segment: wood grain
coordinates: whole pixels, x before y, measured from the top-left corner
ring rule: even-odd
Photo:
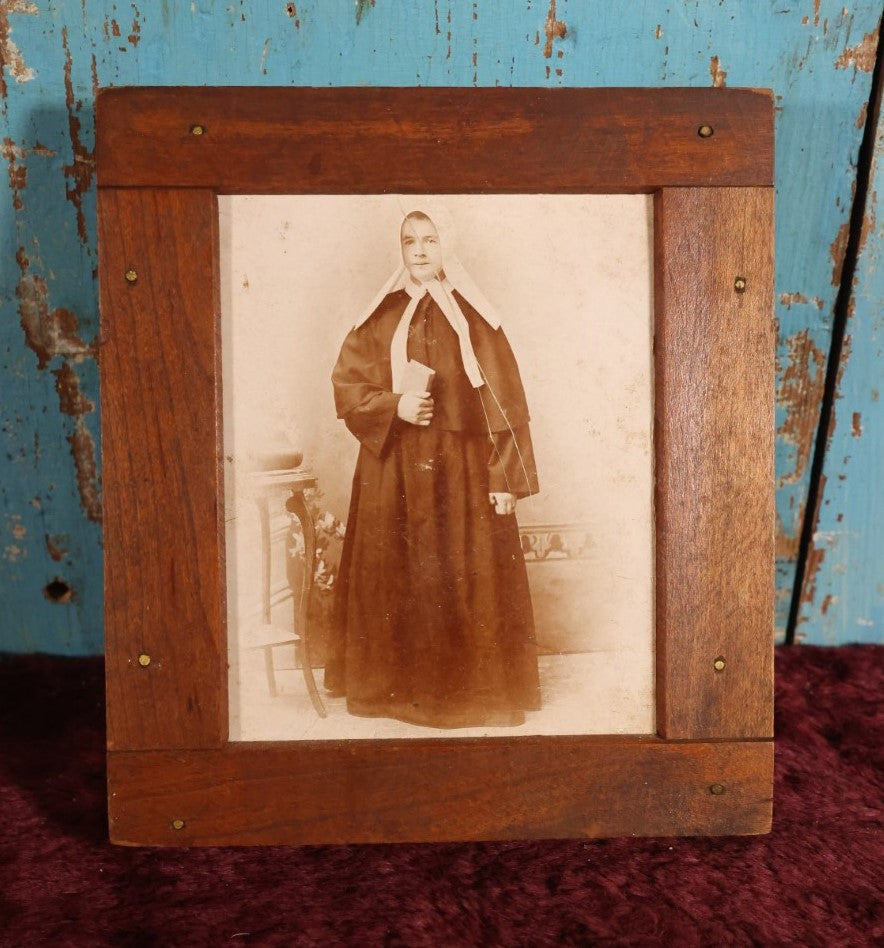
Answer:
[[[771,189],[664,189],[655,201],[655,305],[657,624],[658,733],[671,738],[736,738],[772,735],[774,538],[773,415],[775,338],[773,322],[773,194]],[[744,292],[734,290],[737,276],[746,280]],[[714,669],[716,658],[724,659],[724,670]]]
[[[223,506],[219,459],[220,350],[217,325],[217,216],[215,196],[209,191],[119,191],[100,191],[102,418],[103,422],[105,521],[105,611],[107,654],[108,738],[110,748],[213,747],[225,740],[227,723],[224,559],[221,533]],[[130,284],[124,276],[129,269],[137,272],[137,282]],[[138,658],[148,654],[151,664],[141,667]]]
[[[566,737],[477,740],[384,741],[284,744],[232,744],[219,751],[112,753],[108,759],[112,841],[125,844],[174,845],[284,844],[645,835],[758,834],[770,829],[773,755],[771,742],[677,743],[650,739]],[[174,819],[186,824],[174,830]]]
[[[664,186],[739,185],[770,186],[773,180],[773,117],[770,93],[750,90],[680,89],[321,89],[142,88],[101,90],[98,98],[96,150],[102,186],[211,187],[222,193],[419,193],[493,192],[502,193],[645,191]],[[698,136],[699,125],[709,124],[715,132],[709,139]]]

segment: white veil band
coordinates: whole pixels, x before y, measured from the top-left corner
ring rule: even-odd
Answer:
[[[408,279],[404,287],[410,298],[393,335],[390,349],[393,391],[402,394],[401,383],[408,359],[407,354],[408,329],[420,300],[427,294],[435,301],[458,337],[463,366],[472,386],[477,389],[485,383],[470,338],[468,322],[452,293],[452,286],[445,280],[434,279],[419,285]]]
[[[455,288],[493,329],[498,329],[501,323],[499,315],[476,285],[455,254],[446,249],[444,253],[443,278],[421,283],[413,281],[404,265],[398,266],[354,324],[356,329],[366,322],[390,293],[404,289],[411,297],[394,333],[391,344],[391,361],[394,392],[400,392],[401,381],[407,361],[407,344],[408,328],[419,301],[427,292],[433,298],[458,336],[463,366],[472,386],[477,389],[485,383],[469,336],[469,325],[454,295]]]

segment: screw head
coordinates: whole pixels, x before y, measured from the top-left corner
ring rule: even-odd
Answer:
[[[151,656],[145,653],[143,653],[138,656],[138,662],[141,667],[148,667],[151,663]]]
[[[186,824],[184,820],[180,819],[175,819],[171,821],[171,828],[174,830],[179,831],[185,828]]]
[[[138,279],[138,273],[134,268],[130,268],[125,271],[125,279],[129,284],[133,284],[137,283]]]
[[[719,656],[714,660],[713,665],[714,669],[718,672],[722,672],[726,666],[726,662],[724,656]]]
[[[205,134],[206,128],[201,124],[195,124],[190,127],[190,132],[194,137],[199,137]]]
[[[719,796],[725,794],[725,787],[722,785],[717,783],[713,784],[709,788],[709,792],[713,795]]]
[[[698,135],[702,138],[711,138],[714,134],[714,128],[707,124],[702,124],[697,131]]]
[[[745,277],[741,276],[737,276],[734,280],[734,288],[735,292],[740,293],[744,292],[747,287],[747,281]]]

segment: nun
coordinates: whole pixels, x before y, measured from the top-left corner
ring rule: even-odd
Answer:
[[[532,607],[515,512],[517,500],[539,491],[527,407],[518,367],[498,316],[457,259],[443,247],[436,225],[426,213],[414,210],[402,219],[399,237],[402,262],[346,336],[332,375],[337,415],[360,443],[335,598],[332,639],[325,671],[325,686],[332,696],[344,696],[353,715],[391,718],[432,728],[515,726],[525,722],[525,712],[541,707]]]

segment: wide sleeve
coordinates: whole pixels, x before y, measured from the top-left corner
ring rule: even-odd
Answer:
[[[537,472],[529,426],[525,424],[511,429],[493,432],[491,436],[492,444],[489,459],[489,491],[510,493],[520,498],[537,493],[539,489]]]
[[[332,375],[337,415],[362,445],[379,457],[385,452],[394,426],[400,395],[393,392],[389,376],[389,351],[381,351],[371,333],[361,327],[350,332],[344,342]]]

